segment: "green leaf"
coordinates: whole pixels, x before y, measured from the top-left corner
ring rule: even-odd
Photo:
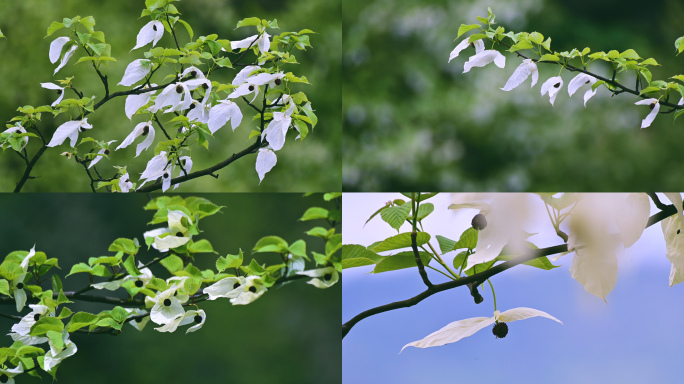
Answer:
[[[189,35],[190,40],[194,39],[193,38],[193,31],[191,27],[188,23],[181,19],[178,19],[178,22],[182,24],[185,28]]]
[[[454,246],[451,250],[457,249],[461,249],[465,248],[469,249],[473,249],[477,246],[478,236],[478,231],[471,227],[464,231],[461,236],[458,242]]]
[[[289,250],[294,256],[298,256],[308,258],[306,254],[306,243],[302,240],[297,240],[289,246]]]
[[[129,254],[136,254],[138,251],[138,247],[133,240],[125,238],[118,238],[109,246],[109,251],[114,252],[118,252],[120,251]]]
[[[76,330],[93,324],[98,320],[98,316],[91,313],[85,312],[78,312],[73,315],[67,327],[68,332],[72,332]]]
[[[229,268],[237,268],[241,266],[243,261],[243,254],[240,249],[239,255],[226,255],[226,257],[219,257],[216,262],[216,267],[219,272],[221,272]]]
[[[681,53],[684,49],[684,43],[683,45],[684,40],[684,36],[683,36],[675,40],[675,47],[677,51],[677,55]]]
[[[469,31],[475,29],[479,29],[481,25],[477,24],[473,24],[469,25],[463,24],[459,27],[458,31],[457,38]]]
[[[322,227],[315,227],[310,230],[306,232],[305,233],[310,236],[313,236],[323,238],[327,238],[328,236],[328,230]]]
[[[407,218],[410,213],[411,209],[411,204],[404,204],[399,206],[387,207],[387,209],[382,210],[380,214],[382,219],[386,222],[393,228],[398,231]]]
[[[202,240],[189,244],[187,248],[190,253],[216,253],[213,248],[209,241],[205,239],[202,239]]]
[[[316,128],[314,127],[316,126],[318,121],[317,117],[311,108],[311,107],[310,103],[307,103],[307,104],[301,107],[301,109],[307,116],[311,120],[311,124],[312,128]]]
[[[182,259],[176,255],[173,255],[173,254],[166,257],[160,261],[160,265],[161,263],[169,272],[173,274],[173,273],[183,269],[184,264]]]
[[[458,253],[456,257],[454,257],[453,261],[453,265],[455,269],[459,270],[465,266],[465,262],[467,258],[468,254],[468,251],[463,251],[459,253]]]
[[[561,59],[556,55],[554,54],[544,54],[544,55],[540,57],[538,61],[542,62],[543,61],[557,62]]]
[[[261,19],[260,19],[256,17],[250,17],[252,18],[247,18],[239,21],[237,24],[236,29],[239,28],[247,26],[256,26],[261,24]]]
[[[629,59],[638,59],[641,57],[632,49],[628,49],[621,53],[620,53],[619,57]]]
[[[412,242],[411,237],[411,233],[406,232],[396,235],[386,239],[374,246],[371,250],[374,252],[378,253],[390,250],[399,249],[404,248],[411,247]],[[423,245],[429,241],[431,237],[428,233],[422,232],[417,232],[416,239],[417,246]]]
[[[441,253],[444,254],[449,252],[453,250],[457,242],[454,240],[449,239],[440,235],[437,235],[436,237],[439,244]]]
[[[119,306],[116,306],[113,310],[112,308],[111,314],[112,318],[118,322],[121,323],[128,317],[128,312],[123,308]]]
[[[379,273],[414,267],[417,267],[415,256],[413,251],[407,251],[383,258],[380,262],[378,262],[372,273]],[[427,265],[431,259],[430,253],[419,251],[419,255],[424,266]]]
[[[47,34],[46,37],[50,36],[55,32],[63,28],[64,28],[64,24],[59,22],[53,21],[47,30]]]
[[[372,219],[377,215],[383,211],[384,210],[388,208],[388,206],[387,205],[382,207],[373,213],[364,224],[364,226]]]
[[[428,216],[428,215],[434,211],[434,205],[431,203],[424,203],[419,206],[418,211],[417,219],[420,221],[421,220]]]
[[[80,20],[80,22],[87,30],[92,32],[93,30],[94,25],[96,24],[93,16],[88,16]]]
[[[141,273],[136,266],[135,256],[131,255],[123,262],[124,267],[128,273],[132,276],[137,276],[141,275]]]
[[[61,320],[55,317],[45,316],[47,317],[42,317],[31,327],[30,336],[38,336],[43,335],[47,332],[50,331],[60,332],[64,329],[64,325]]]
[[[63,336],[61,332],[57,332],[52,330],[46,331],[46,335],[55,347],[61,349],[65,348],[65,344],[63,340]]]
[[[63,290],[63,286],[62,282],[60,278],[57,274],[52,274],[51,278],[52,288],[54,292],[59,292]],[[0,280],[0,286],[1,284],[2,286],[2,281],[6,280],[2,280],[1,282]],[[0,287],[0,291],[1,293],[1,289]]]
[[[529,34],[528,39],[531,42],[540,45],[542,44],[544,40],[544,36],[541,33],[537,32],[533,32]]]
[[[342,246],[342,258],[341,263],[343,269],[372,265],[382,260],[383,257],[361,245],[351,244],[346,244]]]
[[[258,241],[254,248],[254,252],[266,252],[285,253],[289,251],[289,247],[287,242],[283,239],[277,236],[269,236],[263,238]]]
[[[528,49],[533,49],[534,45],[531,43],[527,41],[520,41],[520,42],[512,46],[508,51],[513,52],[515,52],[519,50]]]
[[[644,66],[648,65],[652,65],[659,66],[659,65],[656,60],[652,58],[648,58],[640,63],[640,65]]]
[[[319,219],[327,219],[330,212],[326,209],[318,207],[310,207],[299,220],[300,221],[305,221]]]

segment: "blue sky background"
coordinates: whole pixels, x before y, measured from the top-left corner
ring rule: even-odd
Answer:
[[[659,223],[647,229],[637,243],[619,254],[619,274],[616,287],[607,297],[607,303],[584,291],[583,287],[570,277],[571,254],[555,262],[562,266],[549,272],[522,265],[491,278],[496,291],[498,307],[500,311],[523,306],[542,310],[563,321],[563,325],[541,317],[511,323],[507,338],[497,340],[487,328],[454,344],[424,349],[410,347],[398,354],[405,344],[422,338],[453,321],[473,317],[492,316],[494,310],[490,289],[482,293],[486,301],[476,306],[466,288],[459,288],[436,294],[413,307],[376,315],[359,322],[343,340],[343,383],[491,383],[495,382],[582,383],[680,383],[681,346],[684,341],[682,329],[684,286],[668,287],[670,265],[665,256],[665,246]],[[416,269],[372,275],[370,266],[345,270],[343,276],[343,323],[364,310],[394,301],[407,299],[425,290]],[[344,194],[344,243],[366,245],[397,233],[378,217],[363,225],[370,215],[387,201],[402,196],[398,194],[348,194]],[[438,247],[434,235],[438,234],[456,239],[469,224],[475,210],[465,210],[457,214],[446,209],[451,197],[446,194],[430,199],[437,209],[424,222],[425,230],[433,235],[433,246]],[[538,225],[528,232],[540,232],[529,240],[541,247],[560,244],[543,209],[542,203],[534,214]],[[446,281],[445,277],[428,269],[431,280],[435,283]],[[446,254],[445,260],[448,264],[454,255]],[[401,232],[410,231],[406,224]]]

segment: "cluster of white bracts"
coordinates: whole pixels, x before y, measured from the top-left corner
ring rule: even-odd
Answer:
[[[485,50],[484,44],[480,39],[472,43],[476,52],[465,64],[463,73],[467,73],[474,67],[483,67],[488,64],[493,62],[500,68],[505,68],[505,57],[499,52],[495,50]],[[524,59],[522,63],[518,66],[505,85],[502,89],[504,91],[511,91],[520,85],[531,76],[531,88],[538,82],[538,71],[536,62],[531,59]],[[551,78],[544,82],[541,88],[541,96],[548,94],[550,103],[553,105],[558,94],[563,85],[563,80],[559,75]],[[592,86],[598,81],[595,77],[585,73],[580,73],[572,79],[568,85],[568,93],[570,97],[581,88],[586,85]],[[647,117],[642,120],[641,128],[649,127],[657,115],[659,110],[659,100],[651,98],[639,101],[634,104],[639,105],[649,105],[652,111]],[[450,53],[449,62],[460,54],[461,51],[467,48],[471,45],[466,38],[458,44],[454,50]],[[584,106],[597,93],[598,89],[590,89],[584,93]],[[684,104],[684,98],[681,99],[679,106]]]
[[[153,113],[161,111],[165,113],[189,111],[186,116],[193,122],[206,124],[212,134],[230,122],[233,131],[241,124],[243,116],[234,99],[253,95],[251,101],[258,96],[261,86],[276,87],[275,82],[286,75],[281,72],[273,74],[265,73],[251,74],[261,70],[261,66],[247,66],[238,73],[232,83],[236,88],[223,100],[214,105],[208,102],[213,85],[198,68],[188,67],[181,75],[178,81],[167,86],[155,98],[156,90],[127,96],[125,104],[125,114],[129,119],[154,99],[154,104],[146,109]],[[289,95],[285,95],[276,101],[289,105],[285,112],[274,112],[273,119],[264,130],[262,137],[270,143],[268,147],[259,149],[256,162],[256,169],[261,182],[267,172],[275,166],[277,159],[275,152],[283,147],[286,135],[292,123],[291,116],[296,106]],[[169,188],[176,164],[169,164],[165,151],[150,160],[141,176],[142,185],[149,181],[162,178],[163,192]],[[60,145],[68,138],[72,147],[76,145],[79,133],[92,128],[86,119],[79,121],[70,121],[59,126],[49,143],[49,147]],[[136,148],[136,157],[149,148],[154,143],[155,131],[151,121],[138,124],[116,149],[126,148],[141,136],[147,136]],[[68,62],[79,45],[67,37],[60,37],[51,42],[49,56],[52,64],[62,58],[55,74]],[[152,61],[147,59],[136,59],[128,65],[119,86],[132,86],[144,79],[152,72]],[[134,50],[151,43],[153,47],[164,35],[164,25],[158,21],[149,21],[139,32]],[[264,54],[270,50],[270,35],[264,32],[239,41],[231,42],[231,50],[244,49],[255,46]],[[59,97],[52,103],[53,107],[61,103],[64,96],[64,87],[51,83],[40,83],[43,88],[57,90]],[[133,187],[129,177],[127,173],[119,179],[119,185],[122,192],[127,192]],[[179,159],[184,163],[181,174],[189,173],[193,163],[187,155]],[[204,88],[204,98],[200,101],[192,99],[191,92],[200,87]],[[93,166],[105,156],[105,149],[101,149],[89,166]],[[9,129],[14,133],[25,133],[22,127]],[[156,84],[144,84],[142,90],[157,87]],[[62,56],[62,51],[67,44],[72,45]],[[23,141],[28,142],[28,136]],[[186,79],[189,75],[193,79]]]

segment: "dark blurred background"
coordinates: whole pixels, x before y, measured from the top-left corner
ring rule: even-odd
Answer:
[[[675,56],[674,41],[683,34],[684,3],[668,0],[645,3],[636,1],[536,0],[447,1],[443,0],[348,0],[344,2],[343,107],[344,147],[343,188],[349,191],[445,190],[460,191],[610,191],[681,190],[684,185],[678,171],[684,164],[681,147],[684,140],[681,118],[673,124],[672,115],[660,115],[650,128],[640,130],[640,122],[649,109],[632,105],[639,99],[626,93],[612,98],[606,89],[600,89],[585,109],[582,103],[583,90],[569,100],[566,86],[574,74],[563,72],[565,84],[553,107],[540,94],[540,86],[547,78],[558,75],[558,66],[540,65],[540,82],[530,90],[529,81],[509,93],[499,90],[522,60],[507,52],[507,67],[502,70],[492,65],[463,74],[463,65],[473,50],[467,50],[451,63],[447,63],[451,51],[461,39],[455,40],[459,25],[477,23],[476,16],[487,16],[487,6],[492,6],[498,24],[512,31],[538,31],[552,38],[552,50],[561,51],[590,47],[593,52],[634,48],[643,58],[654,57],[663,67],[652,67],[653,79],[664,79],[679,74],[684,58]],[[588,68],[600,74],[608,73],[609,69],[599,63]],[[635,77],[631,74],[619,79],[633,87]]]
[[[278,154],[278,163],[260,185],[255,168],[256,155],[249,155],[219,172],[221,178],[198,178],[181,187],[181,191],[318,191],[339,190],[341,176],[341,97],[340,93],[341,37],[341,1],[295,0],[285,2],[278,0],[193,0],[174,3],[193,29],[195,37],[216,33],[221,38],[237,40],[256,33],[254,28],[234,29],[239,20],[254,16],[266,19],[277,19],[282,32],[310,29],[318,33],[310,37],[314,49],[294,53],[301,65],[290,65],[287,70],[307,77],[312,85],[301,85],[292,89],[306,93],[319,119],[319,123],[312,134],[302,142],[293,140],[296,135],[289,135],[286,146]],[[80,56],[78,52],[56,76],[51,75],[57,66],[50,63],[48,53],[50,42],[63,32],[44,39],[49,23],[78,15],[95,17],[97,30],[103,31],[116,59],[104,73],[110,75],[110,88],[112,92],[129,89],[118,85],[129,62],[141,58],[151,45],[129,53],[134,46],[139,29],[150,19],[138,19],[145,6],[145,1],[28,0],[20,1],[0,0],[0,28],[8,39],[0,39],[0,90],[0,117],[6,121],[15,116],[17,107],[29,104],[35,106],[51,104],[56,98],[55,92],[42,89],[39,84],[75,76],[74,85],[86,95],[103,96],[102,85],[90,64],[75,64]],[[22,191],[89,191],[88,179],[81,165],[58,156],[68,148],[68,144],[47,152],[40,160],[33,173],[39,180],[28,182]],[[247,147],[251,141],[247,139],[252,126],[249,106],[241,105],[245,120],[233,133],[229,127],[218,131],[210,142],[210,151],[195,148],[192,153],[196,170],[210,166]],[[88,119],[93,126],[92,137],[103,140],[122,140],[142,118],[137,116],[131,123],[124,114],[125,97],[111,100]],[[131,174],[141,174],[153,148],[132,161],[135,154],[133,145],[109,159],[101,161],[97,167],[109,175],[113,165],[128,165]],[[0,158],[0,191],[11,191],[25,169],[23,162],[17,155],[7,151]],[[43,114],[42,132],[48,132],[48,138],[65,119]],[[238,70],[223,70],[215,80],[229,83]],[[166,32],[157,46],[171,47],[173,40]],[[178,35],[181,45],[188,42],[188,35],[181,25]],[[38,146],[29,145],[29,153],[34,154]],[[164,76],[155,76],[154,81],[161,83]]]
[[[151,321],[142,333],[126,324],[120,336],[74,334],[72,338],[79,350],[75,355],[63,361],[56,377],[62,382],[129,383],[293,383],[341,383],[341,343],[339,331],[341,315],[341,283],[323,291],[301,281],[268,292],[249,306],[232,306],[227,299],[203,302],[199,306],[207,312],[207,321],[201,330],[186,335],[184,327],[171,334],[156,332]],[[88,257],[109,255],[108,245],[118,237],[136,237],[142,241],[142,232],[158,226],[146,226],[155,212],[141,210],[149,200],[145,195],[39,194],[16,195],[0,194],[0,207],[4,220],[0,220],[0,231],[3,235],[0,250],[2,257],[15,250],[29,250],[35,242],[37,251],[44,251],[50,257],[58,257],[65,290],[76,290],[88,284],[87,275],[79,274],[64,278],[74,263],[87,261]],[[328,206],[319,195],[307,197],[297,194],[210,194],[200,195],[225,208],[218,214],[202,219],[200,227],[204,232],[200,236],[209,240],[220,255],[235,254],[242,248],[247,263],[252,257],[251,250],[260,237],[277,234],[290,243],[303,238],[307,243],[307,251],[323,252],[323,241],[303,234],[316,223],[297,221],[309,205]],[[202,268],[214,268],[215,254],[197,255],[195,264]],[[97,311],[111,308],[104,305],[85,303],[68,305],[73,310]],[[273,264],[277,262],[275,254],[255,254],[259,262]],[[142,248],[138,260],[148,261],[159,254],[153,249],[148,251]],[[152,269],[156,276],[166,278],[169,272],[156,264]],[[13,321],[0,318],[0,328],[8,333]],[[23,374],[17,382],[42,382]],[[5,313],[15,314],[15,307],[5,306]],[[8,347],[13,341],[7,336],[3,344]]]

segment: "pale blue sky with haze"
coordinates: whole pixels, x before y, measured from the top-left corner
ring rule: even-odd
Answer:
[[[451,322],[467,318],[493,315],[493,302],[489,286],[482,294],[486,301],[476,306],[466,288],[458,288],[436,294],[413,307],[388,312],[370,317],[355,325],[343,341],[343,383],[498,383],[680,383],[681,346],[684,340],[680,319],[684,318],[684,285],[668,287],[670,265],[665,256],[665,247],[660,223],[646,229],[638,243],[619,253],[619,272],[616,288],[606,297],[607,303],[587,292],[569,274],[572,255],[565,256],[555,263],[559,268],[547,271],[521,265],[491,278],[495,288],[500,311],[518,307],[530,307],[544,311],[563,321],[564,325],[542,318],[533,318],[509,324],[509,335],[503,339],[496,339],[488,328],[451,345],[422,349],[410,347],[398,354],[405,344],[422,338]],[[425,288],[416,270],[411,269],[372,275],[372,266],[344,270],[343,278],[343,323],[366,309],[415,296]],[[369,194],[345,193],[344,198],[344,243],[367,245],[398,233],[377,216],[363,227],[369,216],[387,201],[403,196],[399,194]],[[436,211],[424,220],[425,230],[433,235],[432,244],[437,247],[434,234],[456,239],[468,227],[475,210],[464,210],[457,214],[447,210],[451,197],[445,193],[430,200]],[[527,232],[537,233],[529,239],[540,247],[562,244],[562,240],[556,236],[541,203],[533,214],[536,225]],[[428,269],[429,278],[435,283],[445,282],[447,278]],[[448,265],[455,253],[444,256]],[[406,224],[400,232],[411,231]],[[658,211],[653,205],[650,213]]]

